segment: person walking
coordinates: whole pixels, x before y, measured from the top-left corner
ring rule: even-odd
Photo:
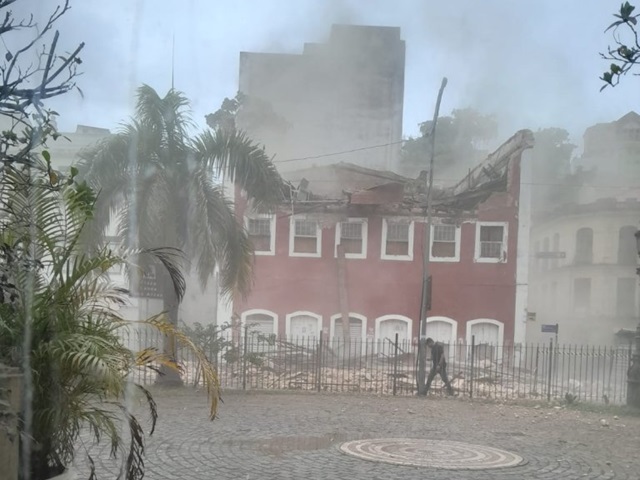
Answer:
[[[443,344],[439,342],[434,342],[433,338],[427,338],[426,343],[431,350],[432,358],[432,367],[427,378],[426,391],[427,393],[429,391],[431,384],[436,374],[439,374],[447,389],[448,395],[453,395],[453,389],[449,381],[446,370],[446,361]]]

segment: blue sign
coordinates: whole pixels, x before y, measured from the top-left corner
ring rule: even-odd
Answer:
[[[557,334],[558,332],[558,324],[545,324],[541,325],[541,332],[544,333],[553,333]]]

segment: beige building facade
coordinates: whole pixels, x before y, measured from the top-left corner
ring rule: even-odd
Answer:
[[[616,121],[593,126],[586,130],[584,153],[577,163],[577,172],[558,186],[555,193],[557,202],[534,219],[531,232],[529,281],[530,287],[526,341],[533,342],[548,341],[555,334],[542,332],[542,325],[559,325],[558,342],[569,344],[611,345],[628,343],[639,320],[638,299],[639,290],[636,272],[638,257],[635,234],[640,224],[640,116],[633,111]]]

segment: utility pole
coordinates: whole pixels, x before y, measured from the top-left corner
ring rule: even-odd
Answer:
[[[418,372],[417,376],[418,390],[418,395],[423,396],[427,395],[426,383],[427,347],[426,343],[427,313],[431,306],[431,288],[432,284],[429,272],[430,246],[430,228],[432,221],[432,195],[435,147],[436,126],[441,102],[444,90],[447,84],[447,78],[443,77],[436,103],[430,135],[430,153],[428,174],[425,180],[426,194],[426,220],[424,225],[423,244],[423,269],[422,290],[420,314],[420,334],[418,348]]]

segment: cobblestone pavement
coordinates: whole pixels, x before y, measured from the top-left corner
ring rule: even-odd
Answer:
[[[350,480],[415,479],[640,479],[640,418],[623,416],[618,419],[600,414],[558,408],[505,405],[472,402],[468,400],[440,398],[406,398],[304,393],[255,393],[227,392],[221,405],[219,420],[207,422],[207,403],[204,395],[185,390],[155,392],[161,415],[156,431],[147,443],[146,476],[149,480],[172,479],[261,480],[274,479],[346,479]],[[526,464],[503,469],[476,471],[452,471],[394,465],[364,460],[340,453],[338,446],[346,440],[381,437],[443,439],[489,446],[506,450],[524,457]],[[96,453],[99,479],[111,479],[116,477],[106,449]],[[608,421],[608,427],[600,424],[603,417]]]

